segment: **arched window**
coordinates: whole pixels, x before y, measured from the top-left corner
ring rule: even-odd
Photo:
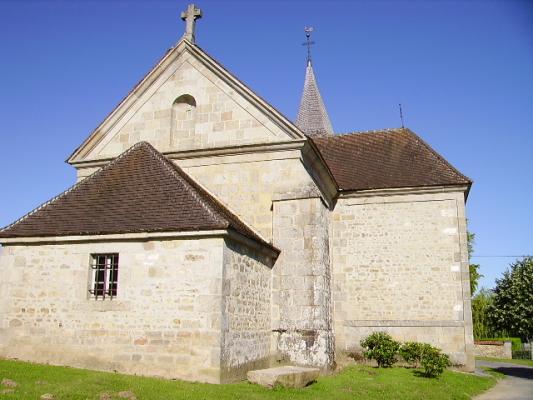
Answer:
[[[171,127],[171,133],[172,141],[175,145],[178,139],[179,138],[189,138],[194,135],[196,115],[196,102],[193,96],[185,94],[180,96],[174,101],[172,106]]]

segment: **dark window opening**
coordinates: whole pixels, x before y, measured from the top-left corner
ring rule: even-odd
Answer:
[[[118,253],[111,253],[109,254],[95,254],[91,255],[92,283],[89,292],[95,299],[104,299],[108,298],[111,299],[117,295],[118,269],[119,257]]]

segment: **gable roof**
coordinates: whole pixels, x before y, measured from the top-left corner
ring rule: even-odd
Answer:
[[[292,139],[305,139],[305,136],[294,123],[264,99],[251,90],[248,86],[241,81],[219,62],[197,45],[190,42],[183,37],[176,45],[168,50],[162,57],[105,118],[81,144],[75,149],[66,162],[73,163],[92,149],[102,140],[110,126],[114,125],[115,118],[121,118],[128,110],[130,105],[137,100],[155,81],[165,70],[168,66],[184,52],[188,52],[240,94],[251,103],[270,117],[275,124],[282,127]]]
[[[146,142],[139,142],[104,167],[66,191],[0,231],[0,238],[87,235],[146,232],[196,231],[231,229],[251,239],[274,248],[200,186],[181,169],[166,158]]]
[[[404,128],[382,130],[312,138],[322,155],[342,191],[413,187],[459,185],[471,185],[472,181],[458,171],[411,130]]]
[[[311,136],[333,135],[333,130],[331,122],[320,93],[315,77],[311,61],[308,59],[303,92],[297,117],[296,124],[306,135]]]

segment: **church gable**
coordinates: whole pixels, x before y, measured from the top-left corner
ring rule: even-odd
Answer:
[[[201,49],[185,40],[181,40],[141,82],[74,153],[69,159],[69,163],[114,157],[139,141],[147,141],[160,151],[171,152],[265,143],[285,142],[294,139],[302,139],[302,135],[294,125],[240,82]]]

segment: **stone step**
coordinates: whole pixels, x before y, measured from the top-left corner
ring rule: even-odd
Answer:
[[[277,385],[290,388],[301,388],[306,386],[318,378],[320,371],[318,368],[312,368],[292,366],[283,366],[281,367],[277,367],[265,369],[250,371],[247,374],[247,378],[249,382],[271,388]]]

